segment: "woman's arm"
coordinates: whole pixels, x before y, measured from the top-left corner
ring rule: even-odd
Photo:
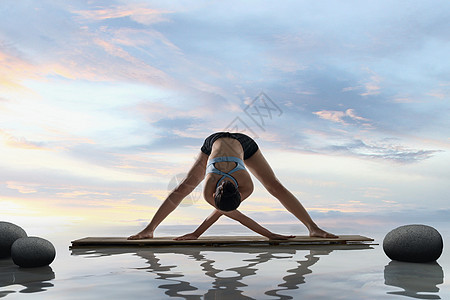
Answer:
[[[232,211],[228,212],[223,212],[221,213],[239,222],[243,225],[256,232],[270,239],[286,239],[296,237],[292,235],[288,236],[276,234],[263,227],[253,220],[237,210]]]
[[[204,178],[207,160],[208,156],[201,152],[193,166],[188,173],[185,179],[172,191],[159,208],[148,225],[142,231],[135,235],[130,236],[128,239],[140,239],[153,238],[153,233],[157,226],[178,206],[183,199],[193,191]]]
[[[239,222],[250,229],[270,239],[286,239],[296,237],[292,235],[289,236],[276,234],[263,227],[253,220],[242,213],[236,210],[231,212],[223,212],[216,209],[212,214],[205,219],[202,223],[194,232],[186,234],[182,236],[175,238],[175,240],[189,240],[196,239],[202,234],[213,224],[218,220],[221,215],[226,215],[231,218]]]
[[[182,236],[175,238],[175,240],[189,240],[196,239],[201,235],[211,226],[219,219],[222,214],[219,210],[215,209],[202,223],[194,232],[186,234]]]
[[[227,212],[223,212],[225,215],[239,222],[243,225],[256,232],[257,233],[262,235],[266,237],[269,237],[273,234],[269,230],[263,227],[253,220],[237,210],[233,210],[235,211]]]

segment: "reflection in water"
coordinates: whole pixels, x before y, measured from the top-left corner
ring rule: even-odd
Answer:
[[[166,281],[158,287],[166,290],[165,294],[172,297],[181,297],[187,299],[254,299],[245,295],[243,290],[246,286],[244,279],[249,276],[255,275],[264,263],[271,261],[277,262],[285,258],[291,258],[299,254],[298,249],[306,252],[305,259],[295,260],[296,266],[280,274],[276,289],[265,290],[264,294],[282,299],[291,299],[293,297],[279,294],[283,291],[298,289],[300,284],[305,283],[305,275],[312,273],[310,267],[319,261],[319,256],[328,255],[334,250],[374,249],[367,245],[360,245],[344,246],[336,245],[327,247],[319,246],[287,246],[274,248],[254,247],[245,248],[235,247],[184,247],[138,248],[110,248],[88,249],[84,248],[72,249],[72,255],[96,255],[101,256],[128,253],[133,253],[145,259],[148,266],[139,269],[153,273],[160,279]],[[198,264],[206,277],[212,280],[211,288],[205,293],[195,295],[191,293],[199,289],[186,280],[190,270],[180,270],[175,263],[166,264],[162,263],[167,254],[174,254],[186,256],[190,263],[194,261]],[[216,266],[220,263],[210,258],[210,254],[223,252],[225,257],[230,254],[246,256],[251,255],[250,259],[227,261],[228,265],[237,266],[223,269]],[[237,274],[231,277],[222,277],[224,271]],[[271,281],[267,286],[273,285]]]
[[[310,253],[305,256],[306,260],[302,261],[298,261],[298,267],[286,271],[293,274],[283,277],[284,282],[278,285],[279,287],[283,287],[282,289],[270,290],[264,293],[271,296],[277,296],[281,299],[292,299],[292,297],[277,294],[278,291],[286,290],[290,290],[297,289],[299,285],[305,283],[305,275],[312,273],[312,271],[308,268],[316,263],[319,259],[318,255],[329,255],[333,250],[318,250],[310,250]]]
[[[48,288],[53,286],[53,284],[49,282],[55,278],[55,274],[50,266],[35,268],[21,268],[15,265],[10,258],[7,259],[0,259],[0,298],[17,291],[5,288],[12,285],[21,285],[26,287],[18,292],[22,293],[31,293],[44,291]]]
[[[388,292],[388,294],[402,295],[420,299],[442,299],[436,294],[429,294],[432,293],[438,293],[439,291],[438,285],[443,283],[444,273],[442,268],[437,262],[429,263],[411,263],[395,261],[391,261],[384,269],[385,285],[400,287],[404,291]]]

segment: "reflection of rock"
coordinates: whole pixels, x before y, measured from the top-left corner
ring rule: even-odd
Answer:
[[[440,233],[432,227],[424,225],[404,225],[406,226],[401,226],[389,232],[385,237],[383,243],[383,249],[387,256],[393,260],[409,262],[421,262],[419,263],[436,261],[441,255],[443,248],[443,242]]]
[[[422,294],[425,293],[438,293],[439,289],[437,285],[442,284],[444,276],[443,270],[437,262],[420,264],[414,263],[391,261],[385,268],[384,273],[385,283],[386,285],[395,286],[404,289],[404,291],[392,292],[388,292],[388,294],[404,295],[407,296],[422,299],[440,299],[439,294]]]
[[[7,287],[13,285],[21,285],[26,288],[20,291],[22,293],[31,293],[43,291],[47,288],[53,286],[53,284],[49,282],[55,278],[55,275],[51,267],[47,266],[38,268],[28,269],[24,269],[20,268],[13,263],[11,259],[2,259],[0,262],[0,288]],[[15,293],[15,290],[8,291],[8,290],[3,289],[0,293],[0,298],[5,296],[11,293]]]
[[[18,239],[27,236],[26,232],[20,227],[14,224],[7,222],[0,222],[0,258],[9,257],[11,253],[11,247],[14,242]]]

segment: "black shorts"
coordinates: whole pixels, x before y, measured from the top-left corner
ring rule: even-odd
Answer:
[[[213,143],[218,139],[224,137],[229,137],[238,140],[241,144],[244,151],[244,160],[250,158],[259,148],[255,141],[247,135],[240,133],[219,132],[212,134],[206,138],[202,147],[201,146],[201,151],[209,156],[211,154]]]

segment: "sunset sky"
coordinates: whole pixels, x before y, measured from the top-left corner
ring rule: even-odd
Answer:
[[[449,191],[450,175],[449,103],[450,89],[450,32],[449,21],[450,1],[77,1],[11,1],[0,1],[0,219],[20,222],[145,224],[176,183],[192,165],[206,136],[216,131],[239,130],[253,137],[280,179],[316,217],[326,219],[352,217],[371,222],[367,216],[396,218],[396,213],[412,223],[426,215],[430,218],[447,218],[450,211]],[[294,222],[281,205],[256,182],[256,191],[241,207],[241,211],[261,222],[273,223]],[[166,220],[165,224],[198,224],[213,209],[196,192]]]

